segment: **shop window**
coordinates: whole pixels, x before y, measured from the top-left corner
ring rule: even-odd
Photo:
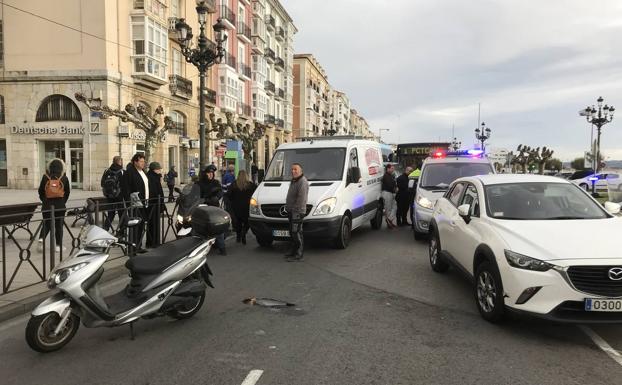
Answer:
[[[57,121],[82,121],[81,114],[76,104],[69,98],[63,95],[52,95],[45,98],[39,107],[36,116],[36,122]]]

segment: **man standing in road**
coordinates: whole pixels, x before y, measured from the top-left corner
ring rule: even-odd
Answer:
[[[391,163],[385,166],[385,172],[382,179],[382,197],[384,202],[385,214],[385,218],[387,225],[389,229],[393,229],[396,227],[395,222],[396,210],[395,205],[395,201],[396,183],[394,175],[394,167]]]
[[[304,243],[303,236],[303,220],[306,215],[306,209],[308,197],[309,184],[303,173],[302,165],[294,162],[291,167],[292,179],[288,191],[286,199],[286,208],[289,219],[291,243],[291,250],[286,256],[288,262],[295,262],[303,260]]]
[[[112,223],[117,213],[120,221],[123,214],[123,198],[122,183],[124,171],[123,168],[123,159],[119,156],[115,156],[110,167],[103,173],[101,180],[101,185],[103,194],[107,199],[107,213],[104,224],[104,230],[108,231],[112,227]]]
[[[416,166],[415,164],[416,169],[409,174],[409,180],[408,184],[409,190],[409,205],[411,221],[411,226],[414,231],[415,226],[414,219],[415,221],[414,214],[414,201],[416,194],[417,187],[418,181],[421,175],[420,166],[421,168],[420,162],[417,162]]]
[[[408,219],[409,201],[410,203],[408,186],[409,184],[409,175],[412,171],[412,167],[407,167],[404,171],[397,179],[397,191],[396,195],[397,207],[397,226],[408,226]]]

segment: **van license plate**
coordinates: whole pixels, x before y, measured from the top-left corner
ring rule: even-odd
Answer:
[[[622,312],[622,299],[596,299],[587,298],[585,301],[585,311],[602,312]]]
[[[290,237],[290,233],[289,230],[273,230],[272,233],[274,237]]]

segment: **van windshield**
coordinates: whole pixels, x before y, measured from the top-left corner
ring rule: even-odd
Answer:
[[[345,159],[345,148],[318,148],[316,149],[294,149],[280,150],[276,152],[271,162],[265,177],[265,181],[283,181],[291,179],[291,167],[293,163],[298,163],[302,165],[305,177],[311,181],[330,181],[341,180],[343,176],[343,170]]]

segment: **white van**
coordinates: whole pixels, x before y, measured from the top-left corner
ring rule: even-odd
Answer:
[[[304,220],[304,239],[319,239],[333,242],[337,248],[345,248],[349,245],[351,231],[370,221],[373,229],[379,229],[382,223],[384,206],[381,197],[381,180],[384,172],[379,144],[373,141],[354,139],[350,137],[338,138],[310,138],[303,141],[279,146],[270,163],[264,179],[255,192],[251,200],[249,224],[260,245],[269,246],[275,240],[289,240],[288,214],[285,208],[286,195],[290,184],[292,163],[298,163],[302,165],[304,173],[309,182],[307,214]]]

